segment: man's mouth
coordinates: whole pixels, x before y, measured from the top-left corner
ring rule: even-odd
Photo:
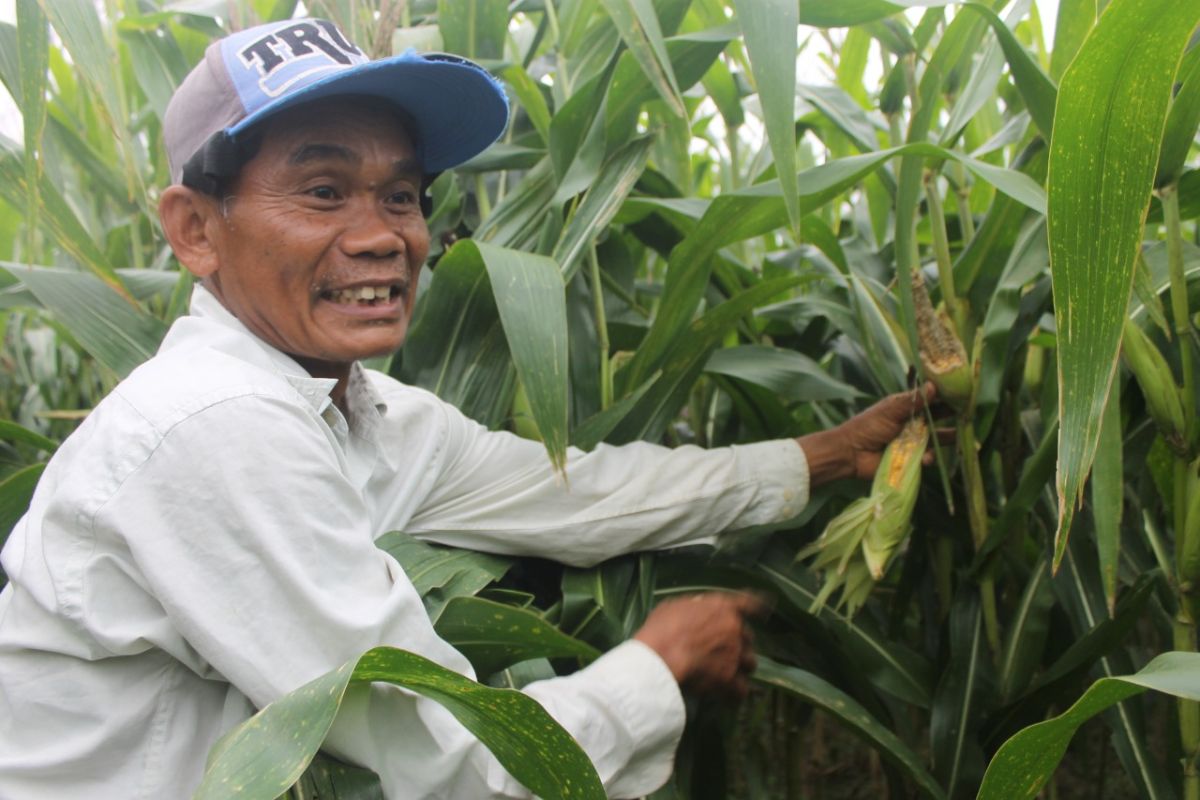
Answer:
[[[401,293],[401,287],[397,284],[381,284],[342,289],[324,291],[319,294],[322,299],[338,304],[347,305],[372,306],[387,303],[398,298]]]

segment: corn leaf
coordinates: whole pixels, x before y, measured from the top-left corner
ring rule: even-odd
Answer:
[[[57,449],[59,443],[49,438],[9,420],[0,419],[0,440],[26,445],[51,454]]]
[[[1009,65],[1014,81],[1024,100],[1032,118],[1044,137],[1050,138],[1058,89],[1019,41],[1012,31],[996,13],[981,3],[965,3],[962,7],[982,15],[995,32]]]
[[[327,734],[351,683],[389,682],[441,703],[492,752],[503,766],[534,793],[549,798],[575,797],[603,799],[606,795],[595,770],[577,743],[531,698],[516,691],[488,688],[414,653],[388,647],[377,647],[282,697],[227,734],[213,748],[205,775],[193,800],[225,800],[235,798],[274,800],[300,778]]]
[[[950,658],[934,696],[930,719],[931,751],[934,755],[934,773],[951,797],[957,796],[958,787],[976,782],[985,765],[976,732],[987,687],[988,657],[979,598],[969,589],[958,593],[950,612],[949,631]]]
[[[847,650],[872,684],[888,694],[922,708],[929,708],[932,699],[933,665],[920,654],[898,642],[886,638],[872,627],[864,614],[854,619],[826,604],[815,616],[831,630],[841,646]],[[776,550],[755,568],[797,611],[807,615],[817,595],[815,580],[802,578],[799,569],[791,564],[794,554]]]
[[[1161,186],[1177,182],[1182,174],[1188,154],[1194,142],[1200,121],[1200,47],[1193,47],[1188,53],[1179,72],[1180,89],[1173,100],[1167,120],[1162,149],[1160,155],[1156,185]]]
[[[1056,80],[1060,79],[1095,25],[1098,14],[1097,0],[1059,0],[1054,43],[1051,55],[1050,69],[1051,77]]]
[[[652,137],[638,137],[615,152],[605,163],[596,182],[587,190],[587,194],[568,224],[554,250],[553,257],[562,269],[564,282],[569,282],[577,272],[583,257],[596,238],[609,225],[643,171],[653,142]]]
[[[565,634],[535,612],[477,597],[459,597],[449,601],[435,625],[438,635],[452,645],[468,658],[480,676],[487,676],[521,661],[537,658],[575,657],[586,662],[599,658],[600,651],[588,644]]]
[[[568,439],[568,387],[567,330],[564,286],[559,265],[552,259],[488,244],[464,243],[466,248],[474,248],[487,268],[496,304],[514,364],[529,401],[532,413],[552,463],[560,470],[564,469]]]
[[[437,22],[447,51],[475,59],[498,59],[502,57],[507,33],[508,13],[506,0],[437,0]]]
[[[662,373],[635,408],[614,430],[607,440],[614,443],[623,443],[638,439],[657,440],[685,400],[709,355],[729,329],[753,309],[764,304],[802,282],[800,278],[792,276],[763,281],[708,311],[689,325],[686,334],[677,339],[663,360]]]
[[[907,776],[921,791],[922,796],[936,799],[945,798],[946,794],[924,768],[921,759],[893,733],[877,721],[854,698],[810,672],[778,663],[760,655],[758,667],[754,675],[755,682],[780,689],[797,696],[823,710],[848,726],[852,732],[872,745],[880,755]]]
[[[949,5],[955,0],[802,0],[799,5],[800,9],[799,24],[817,27],[844,27],[864,24],[885,18],[902,12],[911,7],[937,7]]]
[[[28,268],[0,263],[13,276],[18,279],[74,338],[98,361],[119,377],[124,377],[154,354],[167,330],[164,323],[119,296],[95,277],[88,273],[40,267]]]
[[[1096,460],[1091,483],[1092,512],[1102,583],[1109,613],[1115,609],[1119,570],[1121,524],[1124,505],[1123,443],[1122,439],[1120,387],[1115,380],[1104,408]]]
[[[777,176],[791,176],[797,171],[794,113],[796,86],[796,60],[794,52],[799,15],[799,4],[794,0],[734,0],[733,6],[744,37],[744,42],[759,97],[764,125],[775,163]],[[799,229],[801,213],[798,188],[794,181],[784,181],[782,185],[784,202],[793,231]]]
[[[17,208],[23,207],[26,194],[33,191],[40,199],[39,220],[63,251],[85,266],[118,293],[128,298],[128,294],[109,260],[58,190],[39,169],[36,191],[26,183],[27,176],[15,156],[7,154],[0,149],[0,196]]]
[[[20,105],[23,122],[25,183],[27,188],[25,209],[26,221],[31,237],[37,225],[40,204],[39,200],[40,146],[46,119],[46,101],[49,58],[48,35],[48,22],[36,0],[17,0],[18,59],[20,80]],[[30,259],[35,249],[31,247],[28,251]]]
[[[1051,589],[1048,559],[1044,558],[1036,563],[1030,572],[1020,598],[1006,626],[1004,647],[997,666],[999,699],[1002,703],[1011,701],[1021,689],[1028,685],[1042,661],[1042,654],[1048,638],[1050,618],[1054,600]]]
[[[622,39],[655,90],[677,117],[686,117],[687,113],[666,47],[655,8],[649,0],[602,0],[602,4],[608,12]]]
[[[1149,689],[1192,700],[1200,700],[1200,653],[1169,652],[1159,655],[1136,674],[1103,678],[1097,681],[1064,713],[1020,731],[1004,743],[988,766],[977,800],[1018,800],[1035,798],[1054,772],[1075,732],[1084,723],[1105,709]]]
[[[779,181],[770,181],[718,196],[710,203],[692,232],[671,252],[659,311],[650,330],[624,374],[624,386],[641,384],[648,374],[660,366],[664,351],[689,322],[703,293],[711,272],[711,255],[721,247],[765,233],[786,223],[787,217]],[[929,143],[918,142],[868,154],[838,159],[798,174],[800,198],[809,211],[832,200],[898,155],[918,155],[928,158],[958,160],[979,178],[1039,212],[1045,211],[1045,197],[1041,188],[1027,175],[985,163]]]
[[[46,465],[38,462],[18,470],[4,477],[0,482],[0,546],[4,542],[15,525],[27,510],[39,479]]]
[[[1130,297],[1134,265],[1151,193],[1174,78],[1186,44],[1200,19],[1200,5],[1166,0],[1113,0],[1064,76],[1056,110],[1049,165],[1049,233],[1058,341],[1060,439],[1057,487],[1060,513],[1055,540],[1055,569],[1061,563],[1075,510],[1096,453],[1103,407],[1115,373],[1122,324]]]
[[[834,378],[812,359],[797,351],[761,345],[747,345],[716,350],[709,358],[705,366],[705,372],[724,375],[747,381],[771,390],[788,402],[811,402],[836,399],[849,400],[862,397],[863,393],[853,387]]]

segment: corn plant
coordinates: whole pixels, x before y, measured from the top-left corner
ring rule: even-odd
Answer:
[[[718,549],[624,556],[589,570],[434,547],[395,531],[379,541],[414,577],[439,634],[462,649],[492,688],[512,688],[576,668],[633,633],[657,598],[710,588],[756,588],[775,597],[775,613],[757,634],[763,656],[755,692],[743,706],[694,708],[673,778],[654,798],[799,797],[819,793],[804,759],[827,719],[881,759],[868,793],[896,797],[1034,797],[1049,780],[1060,797],[1099,796],[1104,780],[1124,780],[1138,797],[1200,799],[1200,672],[1197,637],[1200,526],[1194,280],[1200,267],[1200,5],[1176,0],[1061,0],[1052,42],[1030,0],[314,0],[306,12],[333,20],[378,57],[415,45],[476,58],[507,85],[515,112],[502,142],[432,184],[434,252],[404,350],[371,365],[435,392],[484,424],[541,440],[555,465],[568,448],[642,440],[715,446],[802,434],[839,423],[879,396],[932,380],[943,402],[913,426],[871,488],[846,482],[820,489],[798,519],[773,531],[739,531]],[[17,25],[0,24],[0,79],[22,111],[23,144],[0,138],[0,532],[12,528],[55,446],[114,383],[151,355],[170,322],[185,310],[191,284],[159,237],[152,208],[167,179],[159,122],[172,90],[220,33],[298,13],[287,0],[217,3],[17,0]],[[263,774],[253,796],[371,796],[372,776],[315,756],[321,736],[292,740],[289,720],[332,718],[340,694],[309,690],[265,711],[254,743],[238,732],[219,746],[207,786],[239,767]],[[374,653],[321,679],[324,689],[367,678],[423,686],[454,703],[466,689],[394,653]],[[1078,726],[1102,712],[1115,767],[1070,783],[1054,770]],[[597,791],[585,764],[546,778],[528,749],[503,762],[542,795]],[[485,743],[503,749],[513,731],[482,716],[468,722]],[[796,51],[823,44],[822,74],[797,74]],[[937,452],[936,467],[911,470],[926,437]],[[1145,689],[1178,697],[1170,708]]]

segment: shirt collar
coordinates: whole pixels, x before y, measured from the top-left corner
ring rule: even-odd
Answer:
[[[213,323],[228,332],[238,334],[239,344],[247,340],[253,343],[253,357],[249,359],[281,375],[318,414],[323,414],[332,402],[330,394],[336,385],[335,379],[313,377],[295,360],[258,337],[242,323],[210,292],[200,284],[196,284],[191,297],[190,316],[208,323]],[[346,396],[346,405],[350,412],[351,425],[366,424],[373,428],[378,415],[385,413],[387,406],[359,363],[355,362],[351,367]],[[164,349],[174,343],[171,336],[164,343]],[[238,355],[250,356],[244,351]]]

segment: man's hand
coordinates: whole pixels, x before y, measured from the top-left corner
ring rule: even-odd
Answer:
[[[740,699],[748,693],[749,679],[757,664],[752,648],[753,636],[747,624],[747,618],[762,616],[767,610],[766,603],[757,595],[728,592],[709,592],[667,600],[654,609],[634,638],[651,647],[664,661],[682,688],[691,692],[728,694]]]
[[[804,451],[809,465],[811,486],[838,479],[855,477],[866,479],[872,478],[880,462],[883,450],[899,433],[906,422],[934,400],[937,391],[932,383],[927,383],[919,390],[892,395],[883,399],[835,428],[799,437],[795,439]],[[931,453],[924,456],[925,463],[930,463]]]

